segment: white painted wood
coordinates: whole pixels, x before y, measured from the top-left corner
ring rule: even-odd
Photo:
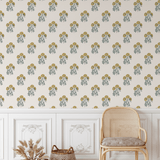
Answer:
[[[0,160],[8,160],[8,153],[7,155],[8,151],[8,115],[6,114],[0,114]]]
[[[57,116],[57,138],[58,142],[57,143],[59,148],[69,148],[71,145],[75,150],[76,158],[79,159],[98,159],[99,155],[99,136],[100,122],[101,114],[89,114],[91,115],[86,114],[82,116],[81,114],[68,115],[64,114],[60,114],[58,115]]]
[[[20,160],[21,158],[15,155],[12,149],[19,145],[18,140],[27,140],[31,138],[36,140],[40,137],[42,137],[42,141],[41,143],[45,148],[45,150],[49,156],[50,154],[52,145],[56,144],[60,148],[69,148],[69,146],[73,146],[76,151],[77,160],[98,160],[99,150],[99,140],[100,124],[101,116],[104,110],[102,109],[83,109],[85,110],[77,109],[54,109],[48,110],[44,109],[38,110],[34,109],[22,110],[1,109],[0,112],[0,160]],[[149,160],[160,160],[160,110],[158,109],[154,110],[150,109],[146,110],[142,108],[141,110],[137,110],[140,115],[141,121],[141,126],[147,130],[148,138],[147,146],[149,153]],[[107,160],[122,160],[135,159],[134,153],[122,152],[113,152],[110,154],[107,153]],[[144,160],[143,156],[139,153],[139,160]],[[143,131],[142,133],[142,138],[144,138]]]
[[[23,114],[19,115],[13,114],[14,115],[9,115],[9,134],[10,132],[9,141],[9,155],[10,160],[18,160],[21,158],[13,152],[13,148],[17,148],[18,145],[20,145],[19,140],[26,140],[28,143],[28,140],[33,139],[33,143],[34,142],[40,138],[42,138],[42,139],[39,145],[44,147],[44,152],[48,155],[50,155],[51,147],[52,140],[56,141],[55,140],[54,134],[52,134],[52,130],[56,129],[55,128],[55,115],[45,115],[47,114],[37,115]]]
[[[152,160],[160,160],[160,115],[154,115],[156,114],[152,115]]]
[[[28,114],[102,114],[103,112],[106,108],[104,106],[104,109],[0,109],[0,114],[25,114],[23,113]],[[140,114],[160,114],[160,109],[139,109],[133,108]]]

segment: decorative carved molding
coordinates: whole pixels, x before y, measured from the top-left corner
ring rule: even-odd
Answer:
[[[83,134],[84,131],[87,131],[87,135],[88,133],[90,138],[92,132],[91,127],[90,125],[78,124],[74,125],[71,125],[71,127],[69,131],[71,135],[75,132],[74,131],[78,132],[79,134]],[[79,144],[76,146],[75,147],[75,153],[86,153],[90,152],[91,146],[91,141],[92,140],[88,139],[88,144],[86,145],[82,144],[83,142]],[[81,138],[83,137],[78,137]]]
[[[34,134],[35,133],[37,129],[41,131],[42,133],[43,131],[42,125],[30,124],[28,125],[23,125],[22,131],[23,133],[26,129],[27,130],[31,133]]]
[[[85,129],[89,131],[90,133],[91,131],[90,126],[88,125],[79,124],[75,125],[71,125],[72,128],[70,130],[71,133],[75,128],[77,132],[82,134]]]
[[[79,145],[74,148],[76,148],[75,151],[77,153],[83,153],[90,152],[91,146],[90,144],[89,146],[85,148],[82,143],[80,144]]]

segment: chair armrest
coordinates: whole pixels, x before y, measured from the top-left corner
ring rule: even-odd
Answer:
[[[147,134],[146,130],[140,127],[138,128],[143,131],[145,135],[145,145],[147,142]]]

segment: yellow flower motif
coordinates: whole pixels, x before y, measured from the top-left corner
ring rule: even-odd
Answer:
[[[119,85],[116,85],[115,88],[119,88]]]
[[[20,97],[21,99],[24,98],[22,94]]]
[[[151,35],[151,32],[147,32],[147,35]]]
[[[94,106],[94,109],[97,109],[98,107],[99,106]]]
[[[158,69],[158,66],[155,66],[155,69]]]
[[[127,99],[131,97],[129,96],[128,94],[126,97]]]
[[[73,84],[73,88],[76,88],[78,86],[74,85]]]
[[[46,97],[43,95],[42,94],[41,99],[44,99]]]
[[[126,52],[126,56],[129,56],[131,54],[127,53]]]
[[[64,14],[67,12],[64,10],[61,12]]]
[[[134,91],[135,90],[138,88],[134,87]]]
[[[102,16],[105,16],[105,13],[102,13]]]
[[[94,3],[94,2],[92,2],[91,4],[93,7]]]
[[[59,13],[59,16],[62,16],[62,13]]]
[[[149,99],[152,97],[149,95],[146,97]]]
[[[158,44],[157,45],[156,43],[155,48],[158,48]]]
[[[91,48],[94,48],[94,44],[93,45],[92,43]]]
[[[9,109],[13,109],[13,106],[9,106]]]
[[[29,86],[32,88],[34,88],[34,85]]]
[[[67,97],[64,95],[61,97],[64,99]]]
[[[147,35],[147,34],[145,34],[144,36],[146,39]]]
[[[55,85],[50,86],[53,88],[55,88]]]
[[[31,106],[30,109],[34,109],[34,106]]]

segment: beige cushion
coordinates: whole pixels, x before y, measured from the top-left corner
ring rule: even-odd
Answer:
[[[141,139],[132,137],[106,137],[108,138],[104,138],[102,142],[102,145],[105,146],[115,147],[126,146],[141,146],[145,145],[145,141],[144,143]]]

